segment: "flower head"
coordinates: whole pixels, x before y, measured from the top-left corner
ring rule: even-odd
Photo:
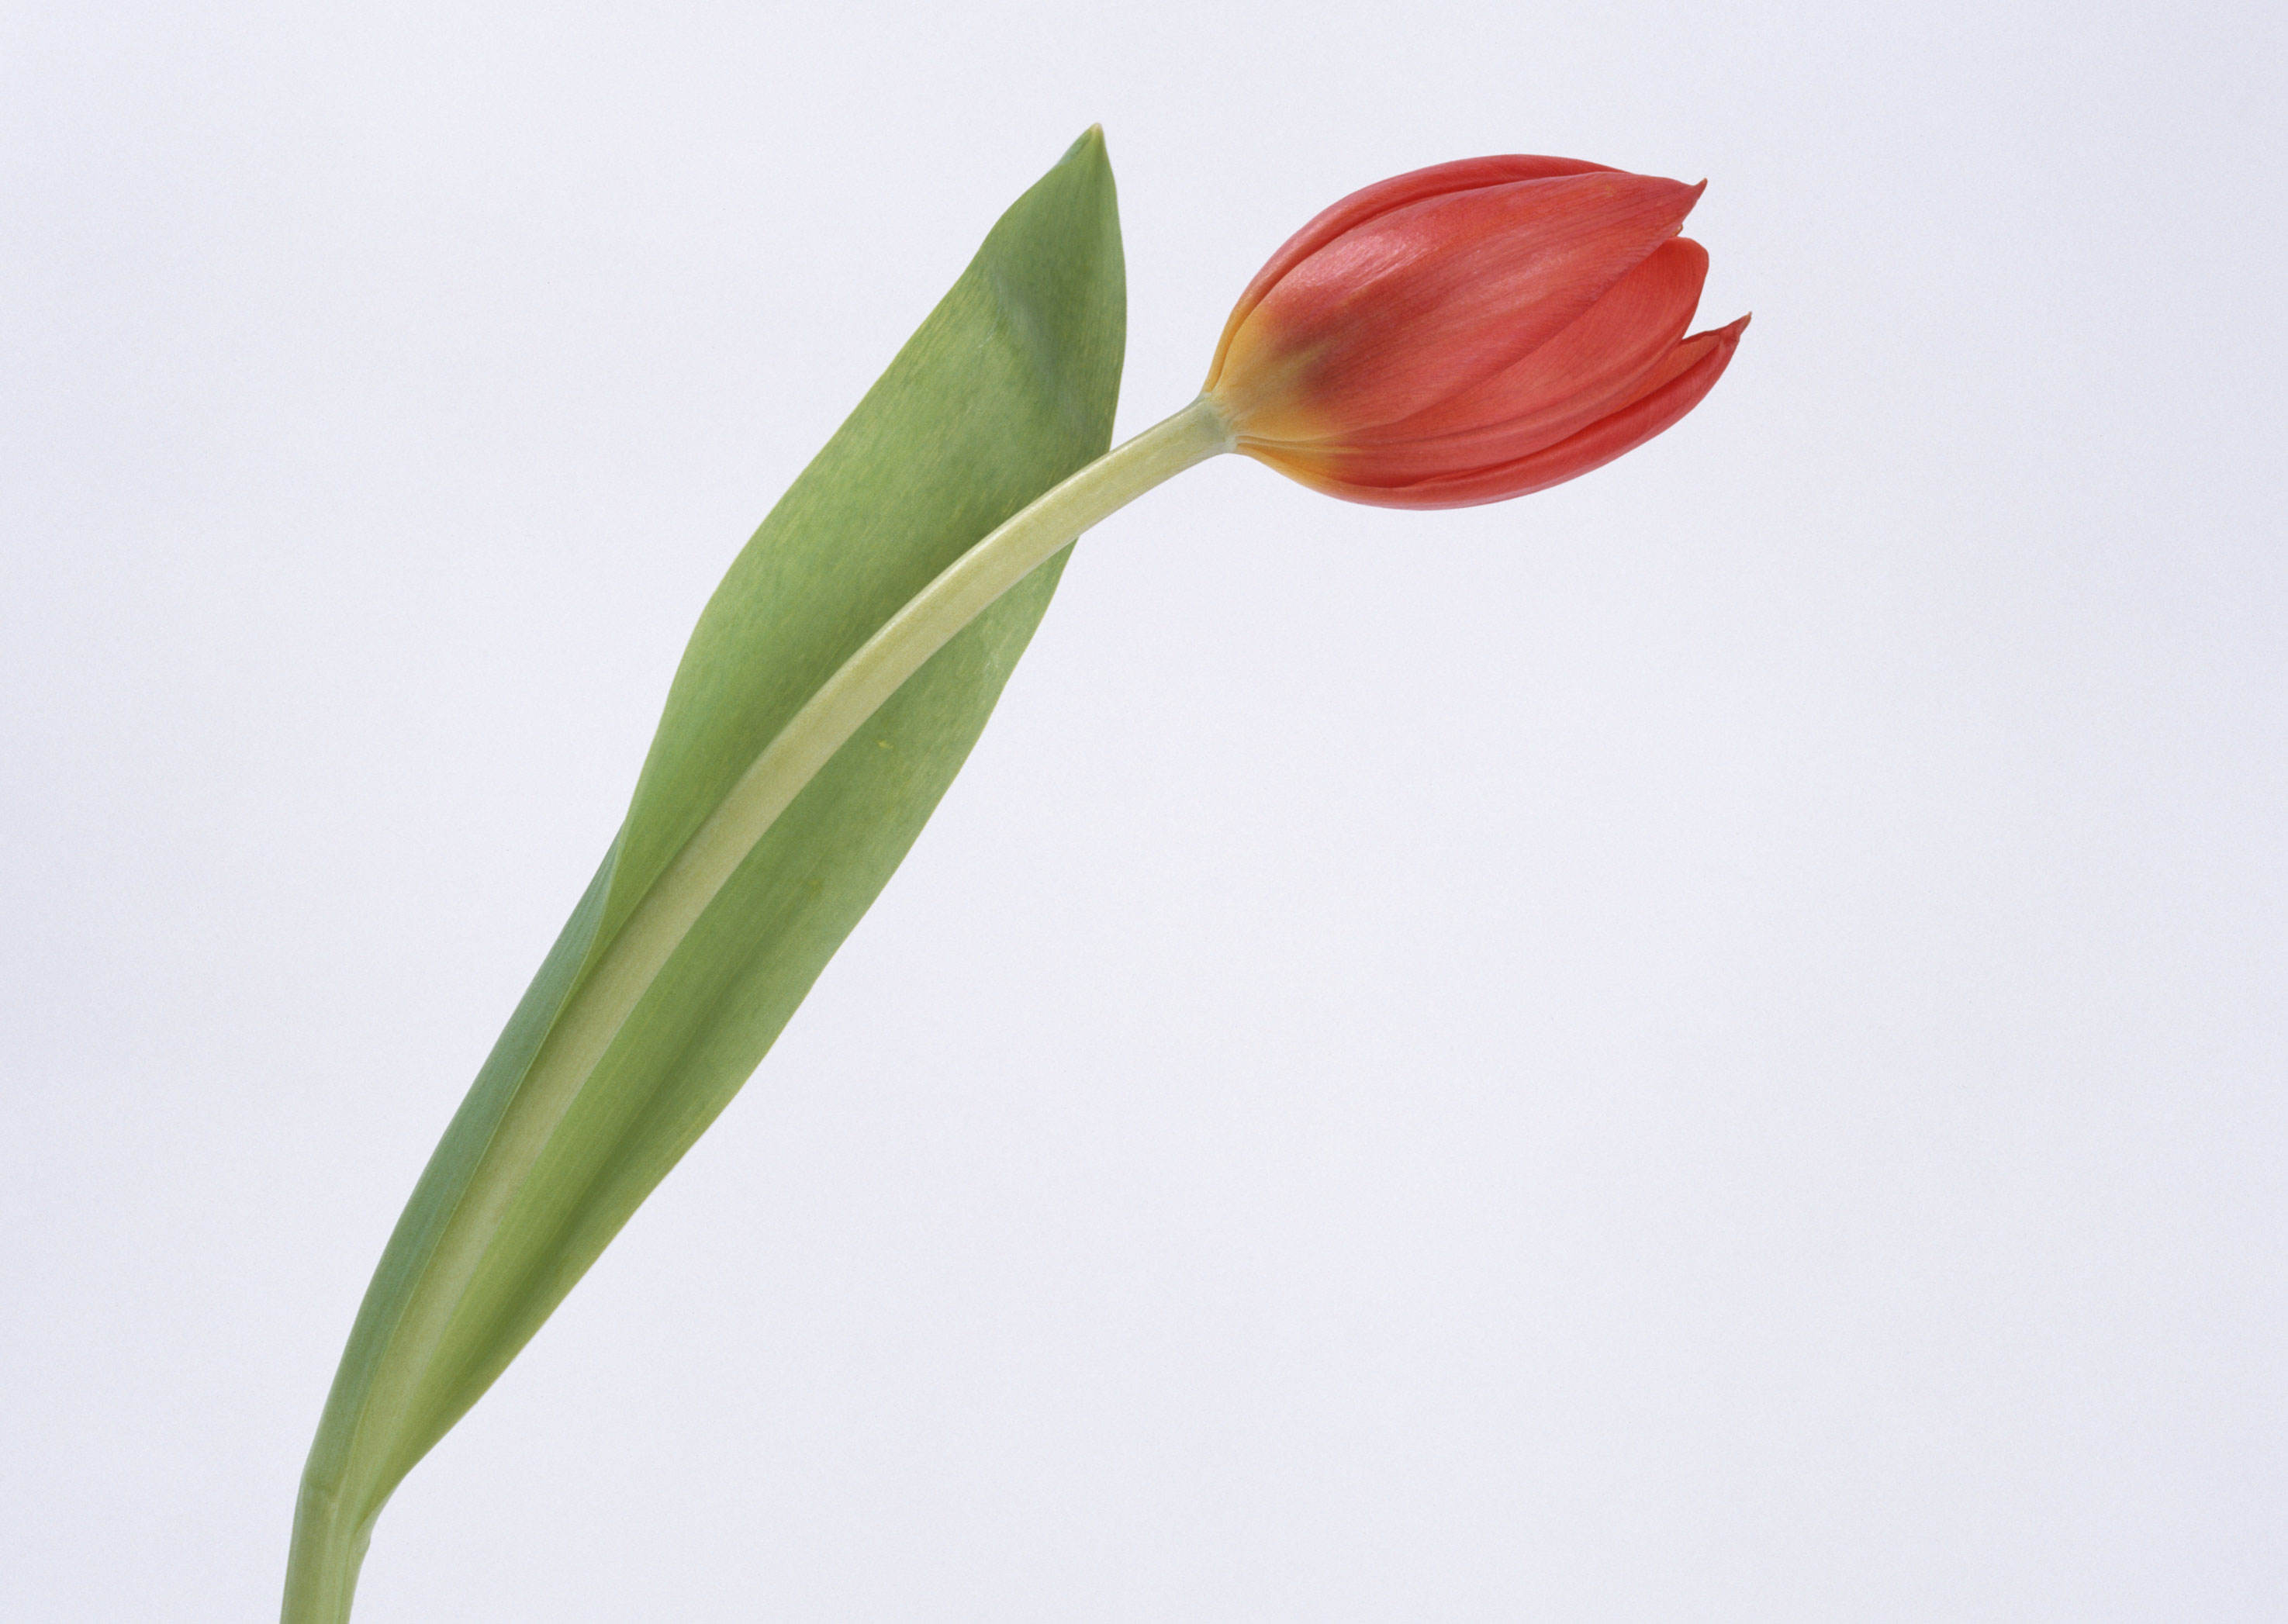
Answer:
[[[1495,156],[1446,163],[1397,177],[1355,193],[1310,222],[1275,254],[1244,291],[1227,324],[1205,386],[1245,452],[1311,487],[1355,501],[1406,509],[1484,503],[1544,488],[1601,466],[1678,422],[1710,389],[1727,366],[1748,320],[1686,337],[1709,263],[1704,249],[1677,234],[1703,187],[1551,156]]]

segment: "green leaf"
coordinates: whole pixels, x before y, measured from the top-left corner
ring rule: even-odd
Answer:
[[[306,1470],[287,1582],[285,1624],[340,1624],[374,1520],[399,1481],[488,1388],[757,1066],[830,958],[895,869],[972,748],[1055,589],[1061,551],[944,646],[815,773],[687,923],[660,905],[696,834],[806,701],[911,598],[996,526],[1108,448],[1124,341],[1124,287],[1114,188],[1100,132],[1092,130],[1001,218],[957,282],[744,548],[703,614],[676,677],[624,825],[434,1153],[391,1238],[354,1326]]]

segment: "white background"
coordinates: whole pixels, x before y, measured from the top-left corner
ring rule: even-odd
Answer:
[[[381,1522],[359,1624],[662,1620],[1388,1621],[2274,1620],[2287,1612],[2288,553],[2282,533],[2284,28],[2272,6],[1161,4],[108,5],[13,0],[0,24],[0,1617],[232,1621],[273,1616],[299,1462],[366,1276],[421,1163],[616,826],[685,634],[730,555],[1026,185],[1100,119],[1121,182],[1132,299],[1124,433],[1187,400],[1239,286],[1308,214],[1386,173],[1480,152],[1554,152],[1712,184],[1690,228],[1714,255],[1704,324],[1757,313],[1731,375],[1680,428],[1617,465],[1523,503],[1429,516],[1348,508],[1225,458],[1094,533],[964,778],[749,1089]]]

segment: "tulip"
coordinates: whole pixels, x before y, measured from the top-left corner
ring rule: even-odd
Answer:
[[[1446,508],[1493,502],[1548,487],[1601,465],[1672,426],[1704,396],[1726,368],[1749,319],[1685,337],[1708,267],[1706,250],[1677,233],[1704,187],[1557,157],[1494,156],[1441,164],[1375,184],[1336,203],[1287,242],[1247,287],[1226,325],[1204,389],[1242,451],[1312,487],[1353,501],[1401,508]]]
[[[1204,392],[1172,415],[1105,454],[1117,392],[1125,295],[1112,186],[1100,131],[1091,131],[1000,222],[957,284],[741,554],[695,633],[622,830],[416,1189],[361,1310],[306,1470],[287,1580],[285,1624],[344,1624],[372,1524],[401,1477],[479,1397],[751,1069],[902,857],[981,729],[1054,584],[1048,580],[986,622],[978,618],[1104,517],[1181,471],[1232,450],[1346,499],[1410,509],[1484,503],[1562,482],[1619,456],[1677,422],[1715,384],[1748,322],[1685,337],[1708,266],[1704,250],[1677,234],[1702,188],[1563,159],[1494,156],[1425,169],[1365,188],[1311,221],[1251,282],[1223,331]]]
[[[1704,249],[1676,234],[1704,187],[1561,158],[1496,155],[1418,170],[1355,193],[1310,222],[1279,250],[1245,289],[1226,326],[1202,394],[1175,413],[1079,470],[993,529],[902,608],[821,687],[739,782],[740,813],[717,820],[750,841],[777,815],[744,807],[778,807],[918,670],[978,614],[1094,524],[1179,472],[1227,451],[1243,451],[1308,486],[1354,501],[1398,508],[1442,509],[1494,502],[1553,486],[1608,463],[1674,424],[1708,392],[1727,367],[1749,319],[1686,337],[1709,264]],[[743,846],[717,865],[728,874]]]

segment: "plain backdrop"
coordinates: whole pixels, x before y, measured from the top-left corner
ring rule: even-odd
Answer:
[[[1428,516],[1346,507],[1227,457],[1092,533],[965,774],[748,1089],[382,1520],[358,1624],[748,1619],[771,1622],[2268,1620],[2288,1616],[2288,564],[2281,509],[2288,41],[2276,7],[2241,4],[121,4],[8,0],[0,52],[0,1617],[192,1623],[273,1617],[298,1470],[357,1300],[413,1177],[616,824],[685,635],[729,558],[1026,185],[1099,120],[1121,182],[1132,311],[1123,433],[1189,399],[1231,298],[1279,240],[1342,193],[1399,170],[1482,152],[1553,152],[1712,184],[1690,228],[1714,256],[1703,324],[1757,314],[1731,375],[1680,428],[1613,467],[1522,503]]]

